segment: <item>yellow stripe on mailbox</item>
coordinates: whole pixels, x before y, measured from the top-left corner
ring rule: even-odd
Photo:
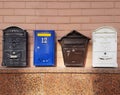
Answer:
[[[49,37],[52,35],[49,33],[38,33],[37,36]]]

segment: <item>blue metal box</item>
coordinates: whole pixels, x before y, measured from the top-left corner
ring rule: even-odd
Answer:
[[[54,66],[55,64],[55,49],[56,51],[55,44],[55,31],[53,30],[35,30],[34,33],[34,65],[37,66]]]

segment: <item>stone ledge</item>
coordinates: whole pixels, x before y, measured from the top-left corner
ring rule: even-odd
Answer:
[[[90,67],[92,68],[77,67],[60,67],[62,68],[58,67],[33,67],[19,68],[12,68],[0,67],[0,74],[13,74],[17,73],[15,74],[19,73],[17,74],[21,73],[25,73],[23,74],[28,73],[26,74],[31,73],[67,73],[82,74],[98,74],[96,73],[101,74],[110,74],[108,73],[113,74],[120,74],[120,68],[94,68]]]

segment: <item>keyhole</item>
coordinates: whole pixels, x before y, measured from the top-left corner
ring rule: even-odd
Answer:
[[[104,55],[108,54],[106,53],[105,51]]]

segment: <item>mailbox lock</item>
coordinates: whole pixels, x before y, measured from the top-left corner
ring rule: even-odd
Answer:
[[[14,54],[15,54],[15,52],[11,52]]]
[[[108,53],[104,52],[104,56],[105,55]]]

